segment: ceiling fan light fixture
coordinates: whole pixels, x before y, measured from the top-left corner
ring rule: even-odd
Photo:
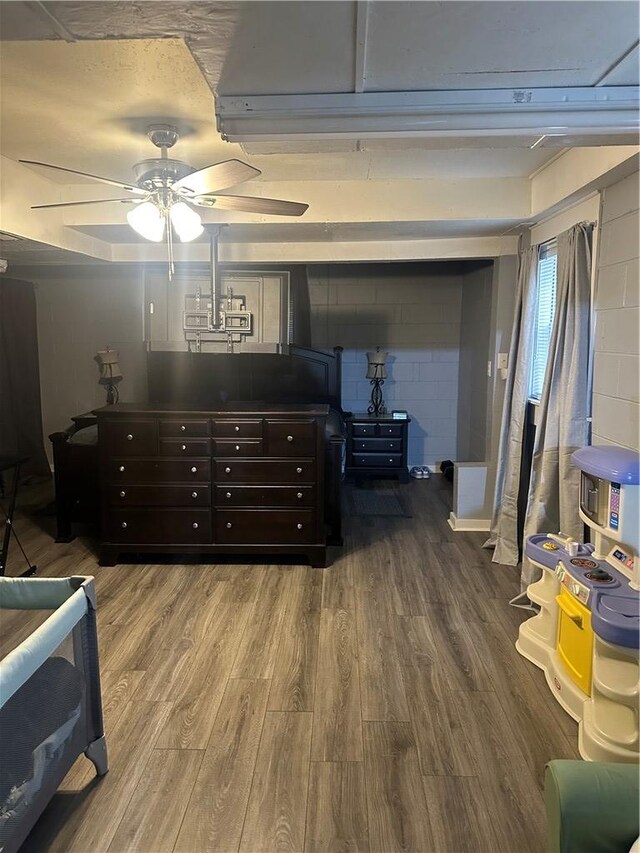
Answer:
[[[184,202],[175,202],[170,209],[170,216],[171,222],[179,238],[183,242],[189,242],[200,236],[204,231],[201,218],[198,213],[191,208]]]
[[[149,201],[146,201],[136,206],[127,213],[127,219],[131,228],[146,239],[155,242],[161,242],[164,235],[165,222],[161,212],[156,205]]]

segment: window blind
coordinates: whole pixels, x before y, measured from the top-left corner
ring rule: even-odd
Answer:
[[[555,241],[540,246],[537,275],[537,283],[534,337],[534,346],[529,393],[530,400],[540,401],[548,358],[551,335],[555,313],[556,301],[557,259],[557,248]]]

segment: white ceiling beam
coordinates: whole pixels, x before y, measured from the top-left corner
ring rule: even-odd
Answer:
[[[364,92],[366,84],[366,64],[367,42],[369,15],[369,0],[357,0],[356,5],[356,30],[354,84],[354,92],[359,93]]]
[[[353,241],[322,243],[316,242],[256,243],[232,243],[220,242],[219,247],[219,258],[220,262],[273,263],[308,263],[374,261],[385,262],[398,261],[487,258],[516,253],[518,240],[516,236],[411,240],[369,241]],[[166,249],[156,244],[120,244],[114,248],[114,261],[123,263],[142,262],[162,262],[166,260]],[[208,262],[208,244],[201,244],[175,245],[175,262]]]

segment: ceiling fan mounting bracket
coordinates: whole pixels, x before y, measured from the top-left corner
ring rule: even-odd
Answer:
[[[167,149],[173,147],[179,139],[179,132],[176,126],[166,124],[156,124],[148,126],[147,135],[151,142],[157,147],[163,149]]]

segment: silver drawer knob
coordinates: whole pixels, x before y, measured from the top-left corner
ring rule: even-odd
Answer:
[[[128,527],[127,522],[122,522],[121,525],[122,528],[125,529]]]
[[[193,491],[191,494],[191,497],[195,499],[196,498],[198,497],[198,493],[197,491]]]
[[[231,499],[232,495],[231,492],[227,492],[225,496],[226,496],[227,499]]]
[[[122,499],[123,498],[126,496],[126,492],[124,491],[120,491],[119,495]]]
[[[298,522],[297,527],[298,530],[302,530],[303,528],[303,524]]]
[[[185,430],[186,432],[186,427],[185,425],[181,425],[180,428],[180,430],[184,432]]]
[[[287,441],[289,442],[293,442],[294,438],[292,435],[287,435]]]
[[[235,432],[239,432],[240,430],[240,428],[237,424],[234,428]]]
[[[389,460],[390,463],[394,461],[393,460],[391,457]]]
[[[197,468],[198,467],[194,466],[190,468],[192,473],[196,473],[197,472]]]
[[[303,493],[299,492],[297,494],[297,499],[302,499],[303,497]]]
[[[128,441],[132,441],[134,436],[132,435],[134,434],[127,434],[126,438],[127,438]]]
[[[240,451],[240,445],[235,445],[235,449],[236,451]]]
[[[296,470],[296,471],[298,474],[302,474],[303,470],[301,467],[297,467]]]
[[[123,466],[119,466],[119,472],[124,472],[125,470],[125,466],[121,465]]]
[[[226,526],[227,529],[231,529],[232,527],[232,523],[227,521]]]
[[[184,451],[186,451],[187,447],[185,444],[182,444],[181,446],[181,450]]]
[[[198,529],[198,525],[199,526],[197,522],[194,522],[192,525],[193,529]]]
[[[229,474],[230,472],[231,474],[231,469],[230,467],[226,467],[225,469],[225,473]]]

